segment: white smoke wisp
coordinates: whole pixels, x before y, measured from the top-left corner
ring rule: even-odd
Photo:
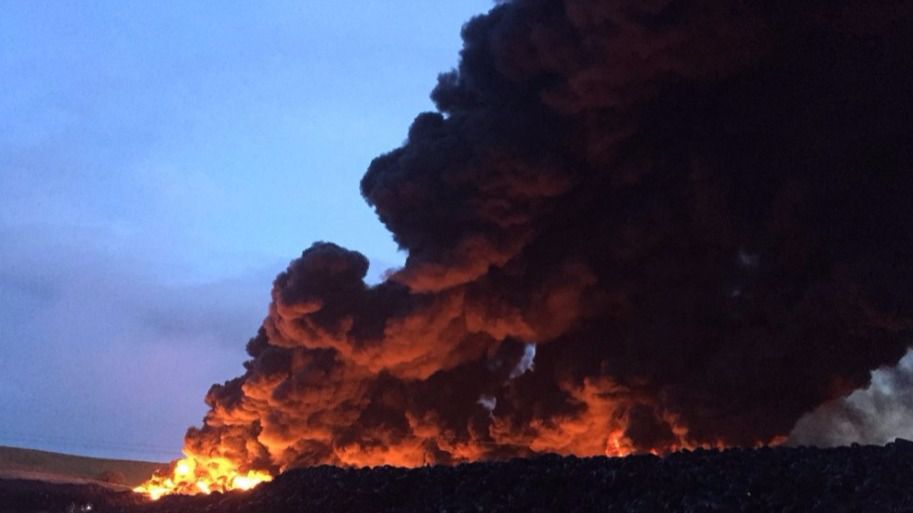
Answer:
[[[855,443],[881,445],[898,438],[913,439],[913,348],[893,367],[883,367],[872,372],[871,384],[867,388],[857,390],[847,396],[825,404],[800,418],[790,435],[789,441],[790,445],[838,446]]]
[[[529,343],[525,345],[523,355],[509,375],[509,379],[514,379],[524,374],[533,370],[536,353],[536,345]]]
[[[490,417],[493,416],[493,412],[497,405],[497,398],[493,396],[489,395],[483,395],[478,399],[477,404],[481,405],[484,409],[488,411]]]

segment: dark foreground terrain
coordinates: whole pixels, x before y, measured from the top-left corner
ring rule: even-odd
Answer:
[[[358,470],[329,467],[320,467],[290,471],[250,492],[191,497],[166,497],[157,502],[146,502],[130,492],[117,492],[91,485],[67,485],[11,480],[0,481],[0,512],[198,513],[329,512],[525,512],[745,512],[913,512],[913,442],[899,440],[884,447],[736,449],[677,453],[666,457],[640,456],[614,459],[547,456],[529,460],[406,469],[384,467]]]

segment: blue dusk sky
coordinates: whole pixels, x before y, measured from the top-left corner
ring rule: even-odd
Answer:
[[[434,108],[428,97],[438,74],[457,65],[461,23],[491,7],[491,0],[424,2],[392,0],[265,2],[154,2],[142,1],[44,2],[4,1],[0,29],[0,291],[0,444],[112,457],[165,460],[178,456],[186,427],[199,424],[206,407],[202,400],[209,386],[243,373],[244,347],[267,311],[271,279],[315,240],[329,240],[364,253],[372,261],[372,279],[404,258],[359,193],[358,182],[371,159],[400,145],[415,114]]]

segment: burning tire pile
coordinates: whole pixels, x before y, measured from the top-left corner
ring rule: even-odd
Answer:
[[[680,452],[662,458],[646,455],[623,458],[583,458],[548,456],[533,459],[408,469],[389,467],[358,469],[323,466],[289,471],[251,491],[203,496],[167,496],[156,502],[146,502],[133,493],[108,491],[94,486],[57,485],[17,481],[0,481],[0,513],[95,511],[111,513],[242,513],[319,511],[324,512],[448,512],[564,512],[579,511],[624,512],[913,512],[913,441],[898,440],[884,447],[861,446],[826,449],[800,447]]]

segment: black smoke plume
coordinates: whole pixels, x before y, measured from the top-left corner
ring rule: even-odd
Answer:
[[[438,110],[417,116],[403,146],[373,160],[361,183],[362,193],[408,256],[405,266],[376,287],[364,283],[368,262],[361,254],[324,242],[311,245],[274,283],[269,315],[249,345],[245,375],[211,388],[204,425],[187,432],[188,453],[226,457],[242,466],[273,471],[316,463],[421,465],[540,453],[613,454],[709,445],[751,445],[783,439],[803,413],[868,383],[870,369],[897,362],[909,345],[913,328],[913,51],[911,2],[804,2],[517,0],[500,4],[465,24],[459,69],[441,75],[432,95]]]

